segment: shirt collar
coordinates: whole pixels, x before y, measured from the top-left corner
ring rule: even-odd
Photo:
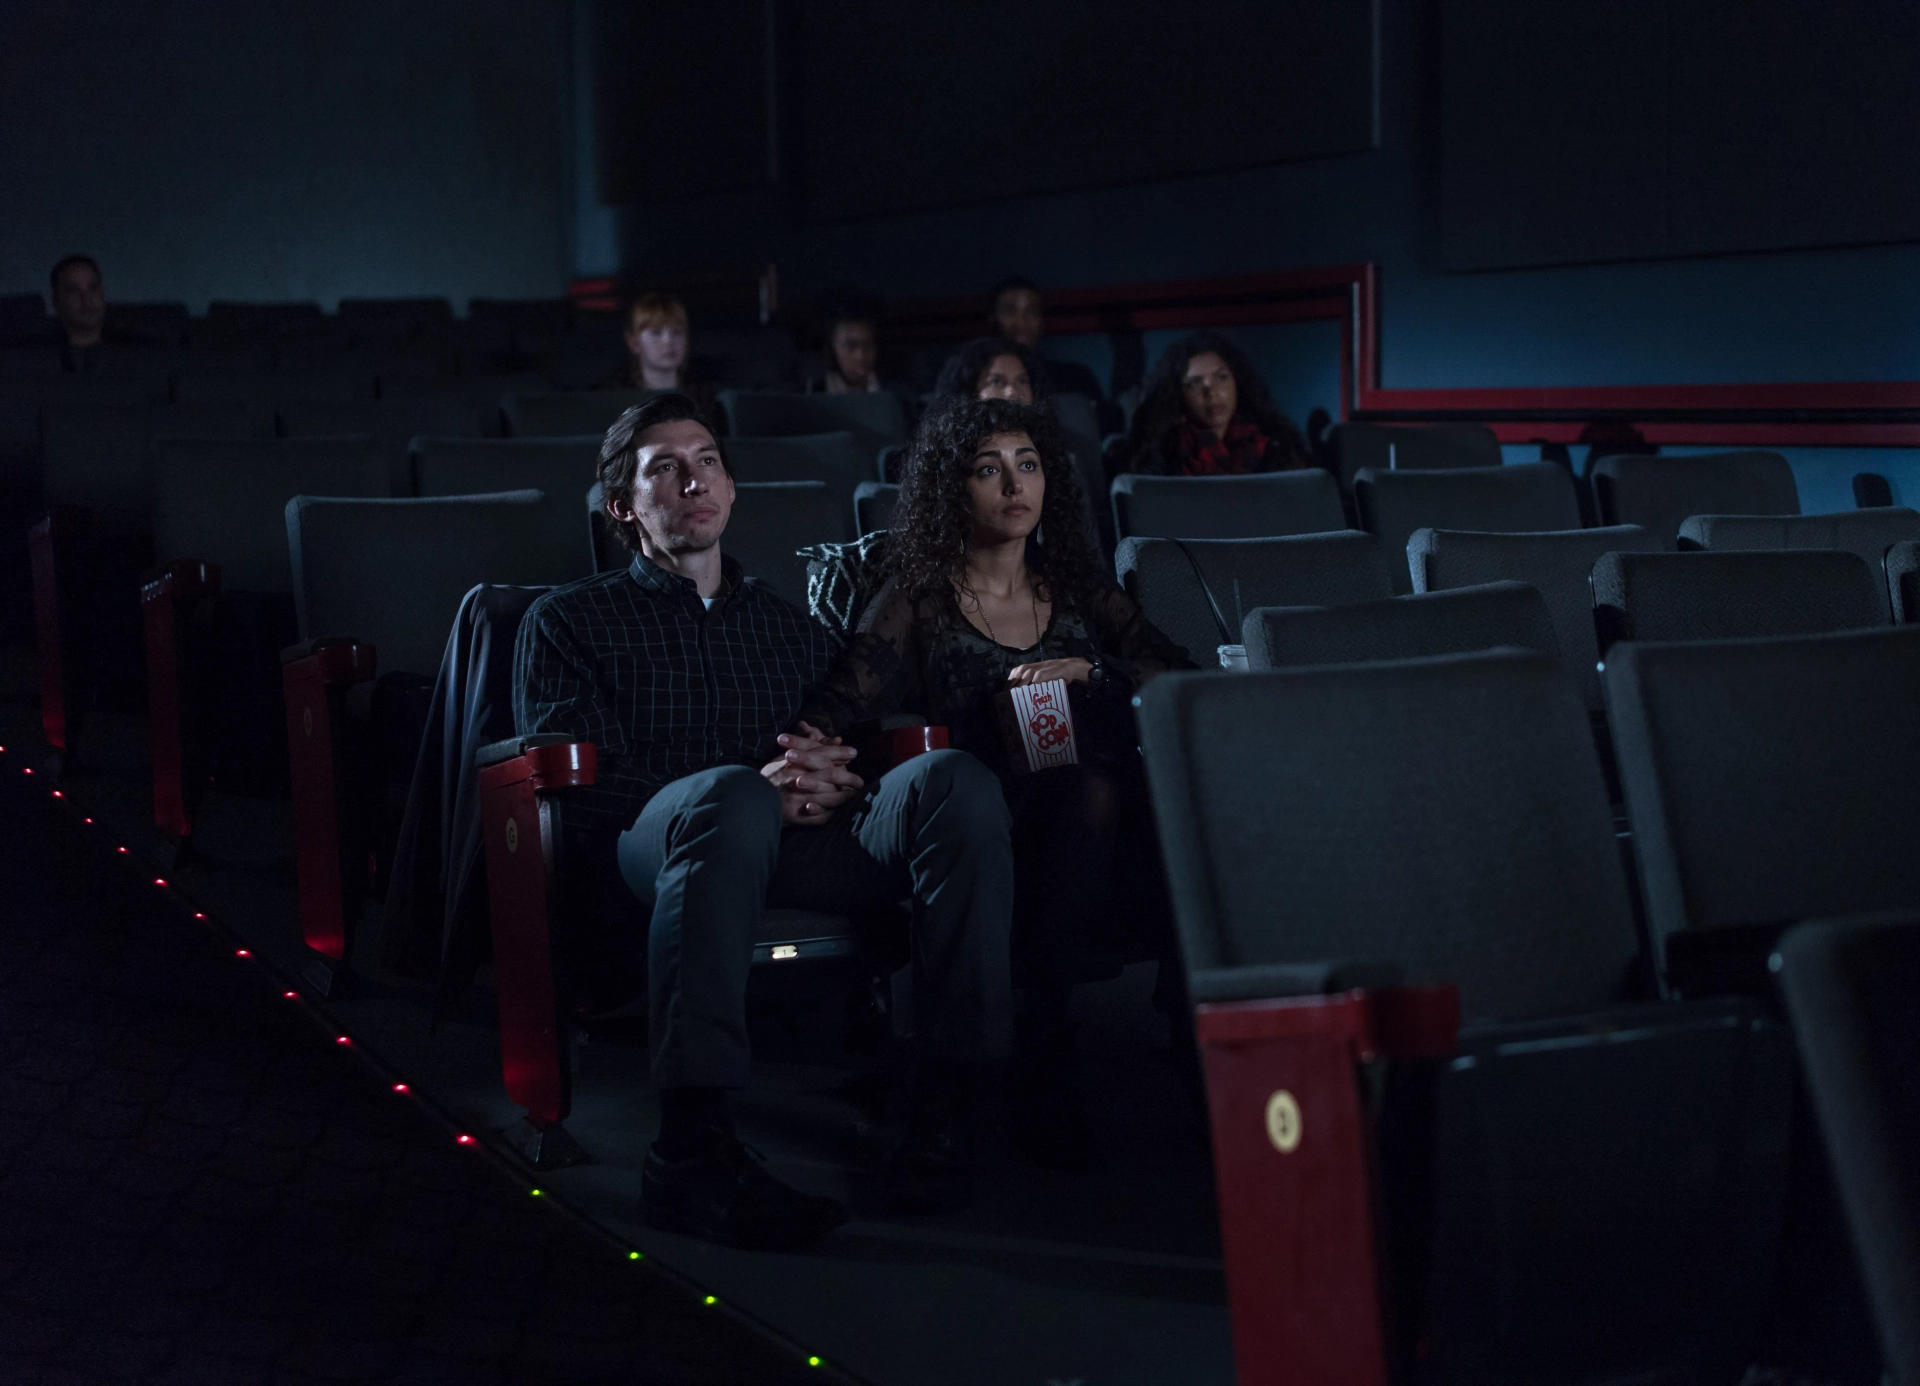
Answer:
[[[628,571],[633,581],[641,587],[683,602],[696,602],[700,600],[696,585],[691,578],[665,570],[636,551]],[[746,589],[745,574],[740,564],[723,550],[722,558],[723,586],[717,605],[725,606]]]

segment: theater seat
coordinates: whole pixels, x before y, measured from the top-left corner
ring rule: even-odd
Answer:
[[[542,491],[544,511],[536,527],[529,530],[526,541],[568,566],[554,568],[578,579],[594,572],[593,524],[580,514],[577,497],[583,485],[591,483],[597,468],[599,440],[591,438],[513,439],[478,439],[415,437],[411,449],[413,490],[422,497],[460,496],[530,489]]]
[[[507,436],[517,438],[587,437],[601,438],[626,409],[639,405],[660,392],[648,390],[581,390],[573,391],[520,392],[507,395],[501,401]]]
[[[742,437],[784,437],[842,431],[854,433],[867,456],[875,456],[882,447],[908,441],[908,418],[901,400],[889,391],[837,394],[797,394],[765,391],[723,390],[719,394],[729,434]]]
[[[1763,450],[1697,455],[1612,455],[1594,460],[1589,477],[1601,525],[1636,524],[1646,528],[1670,548],[1676,544],[1680,526],[1689,516],[1709,514],[1797,515],[1801,508],[1791,468],[1781,455]]]
[[[854,503],[856,530],[860,535],[891,528],[899,496],[899,486],[864,480],[855,488]]]
[[[1790,1057],[1779,1027],[1752,1001],[1636,1002],[1637,935],[1585,710],[1557,661],[1535,653],[1505,652],[1234,676],[1164,674],[1140,691],[1142,740],[1204,1059],[1236,1362],[1241,1380],[1490,1383],[1736,1378],[1761,1348],[1782,1195]]]
[[[285,517],[300,641],[281,654],[295,813],[301,927],[315,987],[330,989],[349,955],[354,926],[368,888],[366,862],[389,862],[433,678],[463,594],[481,581],[548,586],[576,575],[571,557],[527,542],[544,524],[545,496],[536,490],[486,496],[382,500],[297,497],[288,503]]]
[[[390,466],[390,494],[405,496],[413,491],[408,448],[414,437],[477,438],[483,433],[477,412],[460,393],[446,392],[390,399],[338,401],[292,401],[277,406],[280,435],[291,439],[368,435]]]
[[[1811,515],[1775,516],[1702,514],[1688,517],[1679,528],[1679,548],[1715,551],[1839,550],[1858,554],[1876,574],[1884,573],[1887,550],[1898,542],[1920,540],[1920,513],[1904,508],[1887,507]],[[1885,612],[1892,619],[1891,597]]]
[[[1920,913],[1908,911],[1873,917],[1811,923],[1790,931],[1780,945],[1778,974],[1793,1025],[1812,1098],[1873,1309],[1888,1382],[1920,1381],[1920,1188],[1920,1088],[1913,1080],[1913,1055],[1920,1050]]]
[[[1902,624],[1920,623],[1920,542],[1904,541],[1890,546],[1885,558],[1885,571],[1894,620]]]
[[[737,482],[821,481],[833,489],[836,495],[851,505],[857,487],[873,475],[873,454],[850,432],[844,431],[787,437],[728,437],[723,446],[730,471]]]
[[[1608,706],[1653,936],[1665,950],[1668,978],[1682,991],[1728,983],[1725,969],[1744,962],[1748,988],[1765,989],[1764,960],[1780,927],[1799,919],[1920,906],[1920,853],[1912,850],[1920,806],[1920,631],[1902,628],[1784,638],[1618,646],[1608,655]],[[1676,954],[1676,937],[1718,931],[1721,939],[1687,937]]]
[[[43,494],[49,511],[29,530],[43,733],[69,762],[79,754],[87,705],[101,692],[137,707],[143,647],[139,587],[152,561],[153,447],[169,437],[248,438],[255,424],[244,407],[232,405],[180,406],[125,404],[48,408],[43,415]]]
[[[1257,608],[1247,613],[1241,630],[1250,670],[1405,659],[1509,647],[1531,650],[1559,660],[1560,648],[1546,604],[1536,589],[1523,583],[1505,581],[1437,593],[1387,598],[1328,608]]]
[[[1377,535],[1394,560],[1395,592],[1413,591],[1407,546],[1413,534],[1423,528],[1513,533],[1580,529],[1581,519],[1575,485],[1567,470],[1550,462],[1508,466],[1419,471],[1363,469],[1355,476],[1354,491],[1362,527]]]
[[[1603,710],[1601,687],[1596,669],[1599,653],[1595,630],[1591,577],[1594,564],[1607,552],[1658,552],[1665,546],[1638,526],[1614,526],[1605,528],[1534,533],[1497,533],[1425,528],[1415,531],[1406,545],[1414,593],[1435,592],[1505,580],[1524,582],[1537,589],[1546,601],[1563,656],[1592,712]]]
[[[1504,459],[1498,439],[1490,427],[1472,424],[1446,424],[1415,427],[1348,422],[1334,425],[1329,434],[1336,462],[1336,475],[1344,487],[1349,487],[1359,471],[1366,468],[1389,470],[1423,470],[1501,466]]]
[[[832,488],[821,482],[739,483],[731,516],[721,542],[722,550],[740,562],[747,575],[765,582],[779,595],[805,611],[807,599],[807,560],[797,552],[808,545],[843,542],[853,538],[851,508],[835,494]]]
[[[1805,634],[1877,626],[1886,622],[1880,579],[1856,554],[1830,551],[1777,552],[1607,553],[1596,561],[1591,579],[1597,637],[1602,658],[1617,641],[1703,640]]]
[[[1117,542],[1133,536],[1190,539],[1241,539],[1339,531],[1347,527],[1337,483],[1329,474],[1317,468],[1229,477],[1177,477],[1127,473],[1112,482],[1111,499]]]
[[[1386,597],[1392,592],[1387,560],[1375,538],[1357,530],[1266,539],[1181,540],[1134,537],[1122,541],[1116,556],[1116,577],[1155,626],[1184,647],[1202,668],[1214,665],[1217,646],[1239,644],[1246,613],[1263,606],[1331,606]]]
[[[159,444],[154,469],[154,550],[159,567],[142,585],[154,815],[162,831],[183,842],[190,834],[197,805],[211,776],[230,791],[259,793],[284,783],[285,743],[279,684],[279,651],[297,638],[284,516],[288,501],[300,494],[378,498],[388,493],[388,463],[367,438],[263,442],[172,441]]]

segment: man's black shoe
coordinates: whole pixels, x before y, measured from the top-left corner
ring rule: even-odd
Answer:
[[[807,1194],[786,1185],[766,1172],[758,1156],[734,1137],[716,1132],[716,1140],[700,1155],[677,1161],[664,1160],[650,1148],[642,1170],[641,1214],[645,1225],[735,1247],[766,1250],[793,1250],[814,1243],[847,1219],[846,1209],[833,1199]]]

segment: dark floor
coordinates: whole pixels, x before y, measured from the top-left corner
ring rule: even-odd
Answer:
[[[287,998],[267,968],[236,950],[51,801],[17,755],[0,756],[0,1382],[569,1382],[770,1383],[832,1379],[780,1342],[537,1198],[485,1153],[456,1142],[454,1129],[328,1035],[304,1000]]]

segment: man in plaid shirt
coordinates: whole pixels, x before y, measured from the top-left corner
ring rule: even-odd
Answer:
[[[520,734],[558,732],[597,744],[598,782],[569,803],[570,821],[622,828],[617,855],[625,882],[652,910],[648,946],[652,1076],[661,1093],[662,1125],[643,1166],[642,1215],[652,1225],[738,1245],[790,1248],[819,1238],[847,1216],[837,1201],[798,1192],[770,1176],[734,1136],[727,1093],[750,1079],[744,998],[756,930],[765,904],[841,912],[912,900],[915,1007],[923,1048],[914,1119],[891,1167],[890,1193],[901,1211],[957,1207],[971,1195],[962,1116],[977,1065],[1005,1054],[1010,1028],[1009,940],[1013,873],[1007,811],[995,776],[966,753],[943,750],[911,760],[868,784],[851,768],[854,751],[795,722],[807,685],[826,674],[833,650],[812,619],[743,573],[720,547],[735,491],[721,448],[689,399],[667,393],[627,411],[606,435],[598,471],[606,511],[635,555],[629,568],[567,585],[535,601],[521,625],[515,652],[515,720]]]

